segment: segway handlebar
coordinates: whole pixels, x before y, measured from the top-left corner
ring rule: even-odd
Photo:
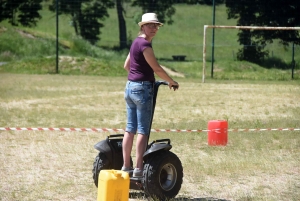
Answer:
[[[165,81],[157,81],[156,80],[155,85],[157,88],[161,85],[169,85],[169,83]],[[178,86],[174,85],[170,86],[175,90],[178,89]]]

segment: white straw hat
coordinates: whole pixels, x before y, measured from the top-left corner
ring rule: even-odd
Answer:
[[[162,26],[164,24],[160,22],[159,22],[157,18],[157,15],[154,13],[145,13],[144,15],[143,13],[142,20],[142,21],[137,24],[140,26],[140,27],[145,24],[150,23],[156,23],[160,25],[158,26]]]

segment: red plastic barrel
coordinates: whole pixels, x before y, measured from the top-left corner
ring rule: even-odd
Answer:
[[[224,146],[226,146],[228,141],[228,125],[227,121],[223,120],[212,120],[208,122],[208,145],[215,146],[219,145]]]

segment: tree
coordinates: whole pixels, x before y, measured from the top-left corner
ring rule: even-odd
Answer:
[[[256,0],[242,0],[238,1],[232,0],[226,0],[228,19],[237,19],[237,26],[261,26],[284,27],[294,27],[300,25],[300,7],[299,0],[270,0],[266,1]],[[250,61],[258,63],[264,56],[268,55],[268,51],[263,51],[266,44],[271,43],[276,39],[279,39],[282,44],[286,46],[290,43],[300,44],[300,38],[299,31],[290,31],[276,30],[272,31],[252,30],[240,30],[238,34],[239,37],[238,41],[243,45],[243,49],[239,50],[238,59]]]
[[[123,49],[128,47],[127,40],[127,34],[126,23],[125,19],[123,15],[123,11],[124,13],[125,11],[122,4],[124,2],[121,0],[116,0],[116,6],[118,19],[119,25],[119,43],[120,49]]]
[[[142,8],[142,12],[145,13],[152,12],[156,13],[158,18],[162,23],[166,23],[171,24],[175,21],[172,20],[172,17],[175,13],[175,9],[172,5],[176,2],[173,0],[151,0],[147,1],[141,0],[133,0],[132,6],[138,6]]]
[[[112,8],[114,6],[114,2],[111,0],[58,0],[58,10],[59,14],[66,14],[71,15],[72,22],[75,30],[76,35],[78,35],[92,44],[94,44],[100,39],[99,34],[101,33],[100,29],[104,25],[99,21],[104,19],[109,16],[107,10],[108,8]],[[49,8],[52,12],[56,11],[56,0],[53,0],[52,4]]]
[[[151,12],[155,12],[158,16],[159,20],[164,23],[165,22],[172,24],[173,22],[172,18],[171,18],[174,13],[175,15],[175,10],[176,9],[171,6],[175,3],[174,2],[173,0],[153,0],[149,1],[137,0],[133,0],[131,5],[133,6],[137,6],[142,8],[142,12],[138,15],[135,16],[138,22],[141,18],[141,13]],[[126,14],[126,11],[124,10],[123,3],[127,3],[131,1],[129,0],[116,0],[116,6],[119,23],[119,31],[120,49],[122,49],[127,48],[129,44],[127,44],[127,39],[126,22],[123,14]]]
[[[215,2],[215,5],[222,4],[223,4],[225,0],[183,0],[181,1],[184,2],[188,4],[200,4],[209,5],[213,5],[213,1]]]
[[[20,24],[24,26],[29,27],[36,26],[37,21],[42,18],[38,12],[38,11],[42,9],[42,8],[41,4],[42,0],[8,0],[10,1],[1,0],[0,11],[0,22],[4,20],[8,19],[9,23],[13,25],[13,26],[17,26]]]

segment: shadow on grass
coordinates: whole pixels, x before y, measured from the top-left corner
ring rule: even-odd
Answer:
[[[282,59],[275,57],[271,57],[269,58],[264,60],[261,65],[262,66],[268,69],[273,68],[284,70],[293,68],[291,63],[287,63],[282,60]]]
[[[184,197],[181,197],[180,196],[170,200],[171,201],[231,201],[229,200],[216,198],[210,197],[196,198],[186,197],[182,196]],[[136,200],[134,199],[141,200],[150,200],[152,199],[148,199],[146,195],[144,194],[146,193],[140,192],[130,192],[129,195],[130,200]]]

